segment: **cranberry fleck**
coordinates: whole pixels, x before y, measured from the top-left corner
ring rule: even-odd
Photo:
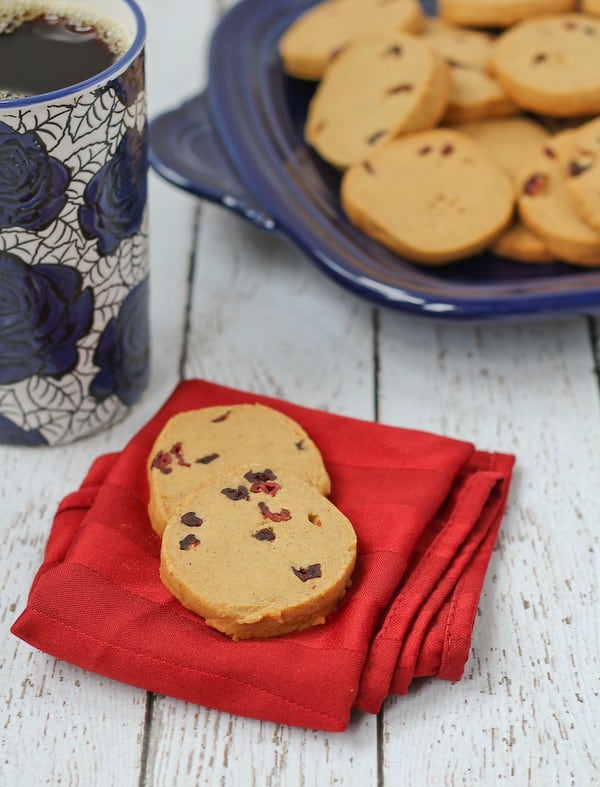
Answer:
[[[272,481],[278,478],[272,470],[267,468],[263,471],[249,471],[244,474],[244,478],[250,483],[259,482]]]
[[[442,147],[441,152],[443,156],[447,156],[452,154],[454,150],[454,146],[451,144],[447,143]]]
[[[197,527],[202,526],[203,520],[196,515],[195,512],[187,512],[182,516],[180,520],[182,524],[188,527]]]
[[[213,453],[200,458],[196,460],[195,459],[196,463],[198,463],[206,465],[212,462],[218,458],[219,458],[219,454],[217,453]]]
[[[369,136],[366,140],[368,144],[372,145],[379,141],[383,137],[384,137],[387,132],[385,130],[381,130],[375,132]]]
[[[555,159],[556,157],[556,153],[551,147],[547,146],[543,149],[544,154],[549,158]]]
[[[212,423],[220,423],[226,421],[229,416],[232,410],[228,410],[230,411],[227,411],[221,415],[214,419],[212,419]]]
[[[546,175],[541,173],[535,173],[527,179],[523,185],[523,192],[530,196],[536,195],[546,187],[547,181],[548,179]]]
[[[426,155],[430,153],[432,149],[431,145],[426,145],[419,150],[419,155],[422,156]]]
[[[258,505],[260,511],[262,515],[265,519],[269,519],[275,522],[289,521],[292,517],[288,509],[282,508],[280,512],[272,512],[265,503],[261,501]]]
[[[172,468],[170,466],[172,459],[171,454],[160,450],[153,459],[151,466],[152,468],[157,469],[164,474],[169,474],[172,472]]]
[[[305,568],[300,567],[296,568],[292,566],[292,571],[301,581],[305,582],[311,579],[319,578],[322,576],[321,569],[321,565],[318,563],[310,565]]]
[[[391,87],[386,90],[386,95],[392,95],[402,93],[410,93],[413,89],[413,85],[406,83],[402,83]]]
[[[273,541],[276,537],[275,533],[271,527],[267,527],[260,530],[254,533],[254,538],[260,541]]]
[[[399,44],[394,44],[387,49],[384,53],[384,56],[389,55],[393,55],[391,56],[397,57],[401,56],[403,51],[402,46],[398,45]]]
[[[225,488],[221,490],[222,494],[223,494],[229,499],[233,501],[245,500],[249,500],[249,493],[247,487],[241,485],[236,488]]]
[[[180,541],[179,544],[180,550],[185,551],[189,551],[196,548],[200,544],[200,540],[195,537],[197,536],[190,534]]]
[[[190,464],[185,461],[183,450],[183,446],[182,442],[178,442],[172,446],[170,452],[175,458],[177,462],[180,466],[190,467]]]
[[[343,44],[333,49],[330,54],[330,60],[332,61],[339,57],[340,54],[347,48],[347,44]]]
[[[590,168],[591,164],[583,164],[574,159],[569,162],[567,169],[569,175],[573,177],[578,176],[585,172]]]

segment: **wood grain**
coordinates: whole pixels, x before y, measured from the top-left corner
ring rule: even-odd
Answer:
[[[465,678],[455,685],[422,680],[407,697],[389,700],[384,715],[385,784],[444,785],[501,783],[513,785],[600,784],[600,764],[597,747],[599,654],[598,643],[598,528],[600,456],[596,448],[600,439],[598,392],[592,355],[581,349],[590,344],[586,318],[517,326],[435,326],[388,315],[382,315],[380,395],[382,419],[474,440],[478,447],[517,453],[517,467],[510,503],[484,589]],[[419,743],[433,753],[425,765],[416,752]]]
[[[32,450],[0,448],[1,551],[0,724],[0,786],[29,787],[36,784],[127,787],[341,785],[411,786],[504,784],[513,786],[600,785],[599,730],[599,565],[600,323],[598,318],[577,318],[518,325],[443,324],[377,309],[339,288],[280,237],[263,234],[225,211],[189,198],[151,176],[151,227],[153,378],[147,396],[126,421],[106,433],[64,449]],[[346,734],[332,735],[244,719],[126,687],[46,657],[10,636],[7,629],[24,605],[30,583],[41,560],[53,512],[63,495],[77,486],[94,455],[119,449],[170,393],[182,370],[186,377],[200,377],[329,411],[471,439],[479,448],[517,453],[518,462],[508,510],[480,602],[471,655],[463,680],[455,684],[431,680],[417,681],[406,697],[388,699],[379,718],[356,712]],[[232,0],[207,0],[192,7],[184,0],[142,0],[149,27],[148,78],[151,115],[199,91],[206,80],[206,46],[217,18]]]

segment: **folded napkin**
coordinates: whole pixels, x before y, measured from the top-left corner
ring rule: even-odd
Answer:
[[[332,731],[345,730],[353,707],[376,713],[388,693],[405,693],[414,676],[436,675],[449,680],[459,680],[468,657],[477,604],[507,498],[514,457],[478,452],[467,442],[417,431],[385,426],[334,415],[200,381],[182,382],[159,412],[120,453],[102,456],[94,463],[79,490],[67,496],[57,511],[42,565],[33,582],[26,608],[11,628],[14,634],[37,648],[80,667],[144,689],[221,710],[270,721]],[[178,604],[159,580],[160,541],[148,524],[146,458],[161,427],[177,412],[205,406],[234,404],[257,401],[275,408],[298,421],[319,446],[332,480],[332,501],[350,518],[358,535],[358,555],[352,586],[339,608],[323,626],[269,640],[232,641]]]

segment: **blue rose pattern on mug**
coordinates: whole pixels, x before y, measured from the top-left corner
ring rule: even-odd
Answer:
[[[17,132],[5,123],[0,121],[0,230],[10,227],[19,227],[34,231],[47,228],[61,212],[67,201],[66,191],[70,181],[70,173],[61,161],[49,155],[44,143],[34,131]]]
[[[109,321],[100,338],[94,357],[94,364],[101,369],[91,383],[90,392],[98,401],[102,401],[114,394],[126,405],[131,405],[137,400],[148,381],[149,367],[148,294],[148,279],[145,279],[130,292],[123,303],[117,316]]]
[[[145,128],[141,133],[135,129],[126,130],[114,156],[97,172],[84,191],[84,205],[79,208],[79,220],[84,236],[89,239],[97,238],[98,242],[98,252],[103,256],[114,253],[123,239],[134,236],[139,232],[143,219],[147,193],[147,181],[146,174],[148,165],[147,134]]]
[[[12,110],[0,111],[0,443],[31,445],[58,444],[93,433],[120,419],[142,394],[149,377],[147,223],[146,215],[147,135],[142,53],[122,75],[97,92],[86,92],[60,102]]]
[[[90,288],[82,289],[82,277],[76,269],[65,266],[44,263],[29,265],[13,254],[0,251],[0,331],[1,343],[0,366],[0,384],[9,384],[21,381],[34,374],[59,378],[73,371],[78,361],[77,341],[88,334],[92,325],[93,311],[93,296]]]

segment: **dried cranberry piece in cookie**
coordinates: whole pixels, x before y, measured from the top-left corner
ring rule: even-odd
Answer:
[[[199,464],[207,465],[211,463],[219,457],[218,453],[215,452],[207,455],[195,460],[196,463]]]
[[[308,567],[304,568],[300,567],[296,568],[292,566],[292,571],[301,581],[305,582],[311,579],[319,578],[322,576],[321,567],[322,566],[318,563],[307,566]]]
[[[273,541],[276,537],[275,533],[271,527],[267,527],[259,530],[254,534],[254,538],[260,541]]]
[[[272,512],[265,503],[261,501],[258,505],[262,515],[265,519],[269,519],[275,522],[289,521],[291,518],[291,514],[288,509],[282,508],[280,512]]]
[[[203,524],[203,520],[196,515],[195,512],[186,512],[180,519],[182,524],[188,527],[198,527]]]
[[[180,550],[185,551],[189,551],[199,546],[200,540],[195,537],[197,536],[190,534],[183,539],[179,541],[179,546]]]
[[[247,500],[249,499],[249,493],[247,487],[241,485],[236,488],[229,487],[221,490],[222,494],[232,501]]]
[[[170,452],[175,458],[177,462],[180,466],[188,467],[192,466],[187,462],[186,462],[183,450],[183,446],[182,442],[177,442],[171,448]]]
[[[282,488],[275,480],[276,476],[271,469],[266,469],[261,472],[256,472],[250,471],[243,476],[251,485],[250,491],[253,493],[264,493],[273,496]]]
[[[154,469],[158,469],[161,473],[166,475],[172,473],[172,467],[170,467],[172,460],[170,453],[159,450],[153,459],[151,466]]]

